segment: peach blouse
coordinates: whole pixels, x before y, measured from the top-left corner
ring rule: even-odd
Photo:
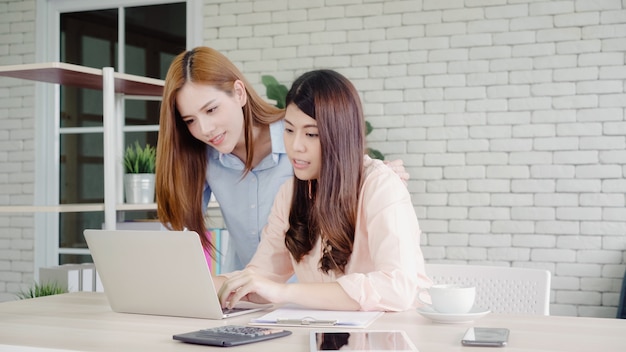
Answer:
[[[249,265],[257,273],[278,282],[286,282],[295,272],[298,282],[338,282],[349,296],[359,303],[361,310],[400,311],[416,307],[420,305],[416,298],[419,288],[429,287],[432,281],[425,275],[424,261],[420,246],[420,229],[408,190],[392,169],[384,165],[382,161],[365,157],[365,176],[359,199],[355,238],[352,254],[343,274],[335,275],[335,272],[324,273],[318,269],[322,251],[321,244],[319,239],[312,250],[299,262],[295,261],[285,246],[284,237],[289,225],[288,221],[294,182],[286,181],[278,192],[266,226],[263,231],[260,244]]]

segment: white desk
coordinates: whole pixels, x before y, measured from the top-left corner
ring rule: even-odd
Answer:
[[[38,348],[14,348],[9,345],[37,347],[56,350],[105,351],[216,351],[220,348],[185,344],[172,339],[173,334],[209,327],[230,324],[246,324],[254,314],[221,321],[114,313],[110,309],[103,293],[79,292],[19,301],[0,303],[0,351],[43,351]],[[590,351],[595,352],[626,351],[626,320],[594,318],[578,318],[572,317],[503,315],[491,314],[472,323],[454,324],[437,324],[425,319],[414,310],[400,313],[387,313],[371,325],[369,329],[404,329],[421,352],[461,351],[476,352]],[[471,325],[480,326],[507,327],[511,330],[509,345],[503,349],[495,348],[461,347],[460,340],[465,330]],[[308,352],[309,328],[287,328],[293,332],[292,336],[248,345],[228,348],[227,351],[299,351]],[[258,316],[265,313],[254,313]]]

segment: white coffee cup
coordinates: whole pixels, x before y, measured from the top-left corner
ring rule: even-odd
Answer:
[[[418,294],[418,300],[427,305],[437,312],[447,314],[464,314],[470,312],[474,304],[476,290],[474,286],[470,286],[455,284],[436,284],[427,289],[421,290]],[[420,297],[426,290],[430,295],[431,303],[425,301]]]

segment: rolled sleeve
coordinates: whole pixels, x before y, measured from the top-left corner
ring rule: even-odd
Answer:
[[[409,309],[414,306],[417,286],[415,280],[407,276],[401,270],[397,270],[391,273],[377,272],[369,274],[352,274],[341,277],[337,281],[348,294],[352,298],[359,303],[361,310],[366,311],[380,310],[385,311],[401,311]]]

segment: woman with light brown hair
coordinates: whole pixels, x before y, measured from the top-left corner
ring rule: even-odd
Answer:
[[[221,53],[208,47],[200,47],[179,54],[173,61],[166,76],[161,109],[159,138],[157,148],[156,177],[156,193],[159,220],[170,229],[197,231],[207,253],[213,246],[205,234],[207,230],[204,216],[211,193],[219,201],[225,224],[231,236],[233,268],[241,267],[249,261],[258,244],[260,229],[265,225],[269,210],[279,186],[292,176],[292,168],[285,154],[282,136],[284,111],[275,107],[261,98],[235,65]]]

